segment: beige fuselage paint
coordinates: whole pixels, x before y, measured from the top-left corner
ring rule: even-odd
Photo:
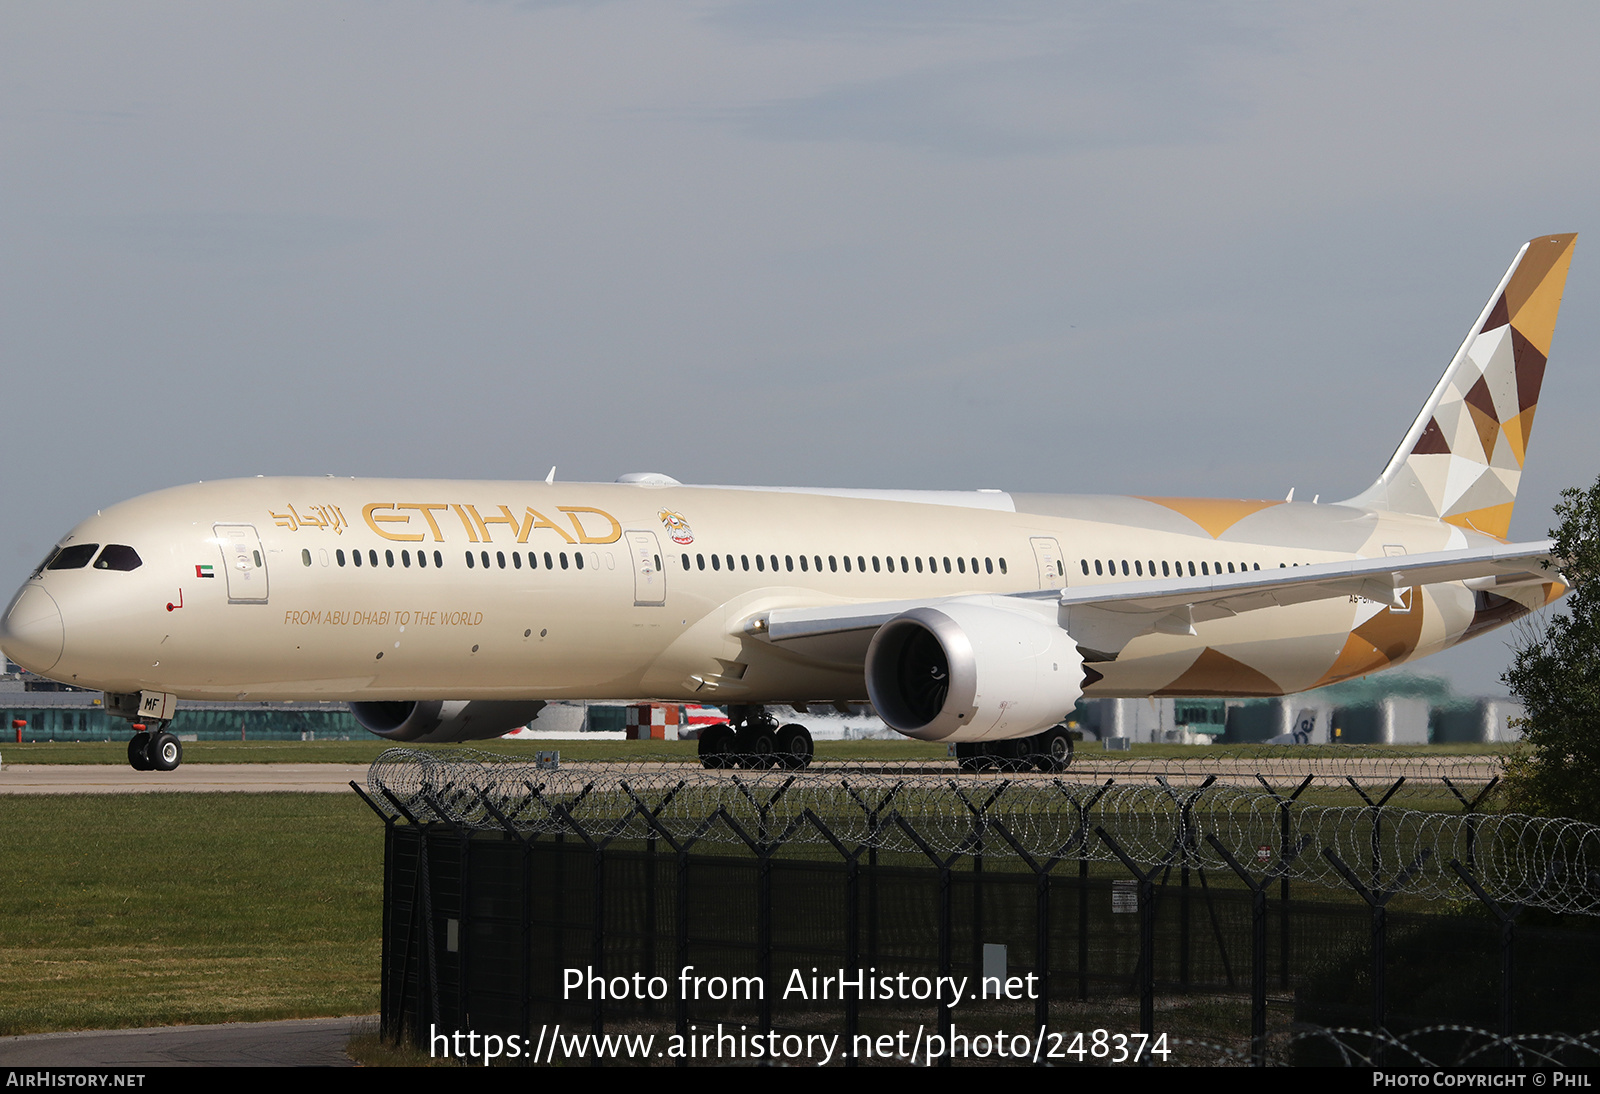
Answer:
[[[624,484],[559,484],[474,481],[261,478],[174,487],[112,507],[77,526],[62,543],[128,544],[144,561],[133,571],[47,570],[35,578],[60,608],[64,640],[50,677],[112,692],[168,692],[187,699],[646,699],[762,703],[863,700],[862,665],[828,663],[746,632],[750,620],[772,610],[1038,590],[1054,563],[1063,587],[1109,584],[1192,563],[1223,572],[1377,557],[1396,544],[1419,553],[1493,541],[1437,520],[1340,506],[1077,496],[808,491]],[[1353,596],[1267,609],[1197,624],[1195,635],[1150,634],[1134,639],[1114,661],[1097,662],[1089,696],[1285,694],[1435,652],[1459,640],[1474,619],[1473,593],[1454,583],[1416,588],[1404,614]],[[1528,610],[1542,603],[1536,591],[1523,591]]]

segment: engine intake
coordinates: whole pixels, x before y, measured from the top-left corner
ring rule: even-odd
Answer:
[[[408,701],[351,702],[350,709],[357,722],[368,731],[390,740],[418,743],[448,743],[493,738],[530,723],[547,704],[542,700],[520,701],[488,700],[458,701]]]
[[[867,689],[880,717],[894,730],[917,739],[960,742],[1007,739],[1029,735],[1066,719],[1081,696],[1084,677],[1082,656],[1070,635],[1053,621],[1014,607],[968,602],[913,609],[881,625],[868,648],[865,664]]]

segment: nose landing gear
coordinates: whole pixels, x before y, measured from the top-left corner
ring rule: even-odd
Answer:
[[[127,756],[130,767],[138,771],[172,771],[180,765],[182,758],[182,745],[168,729],[177,711],[178,699],[175,694],[142,691],[132,693],[104,692],[105,713],[129,722],[135,732],[128,745]]]
[[[127,754],[130,766],[137,771],[171,771],[180,766],[182,758],[182,746],[178,738],[167,730],[164,723],[151,733],[143,726],[136,726],[137,731],[129,742]]]

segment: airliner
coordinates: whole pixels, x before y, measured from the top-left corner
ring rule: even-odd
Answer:
[[[167,488],[99,511],[65,535],[16,593],[0,622],[0,645],[16,663],[41,676],[104,692],[106,708],[131,723],[128,763],[139,770],[173,770],[183,751],[169,727],[180,700],[344,700],[364,728],[397,742],[439,743],[491,738],[528,723],[553,699],[714,703],[730,716],[700,733],[699,754],[706,767],[804,766],[814,753],[809,730],[771,712],[869,700],[885,723],[907,737],[951,743],[966,768],[1002,761],[1057,769],[1071,757],[1066,720],[1082,697],[1275,696],[1298,693],[1429,655],[1545,606],[1565,593],[1551,541],[1508,543],[1509,525],[1575,236],[1535,237],[1517,255],[1386,466],[1369,489],[1343,502],[1007,493],[685,485],[662,473],[631,473],[612,483],[519,482],[262,477]]]

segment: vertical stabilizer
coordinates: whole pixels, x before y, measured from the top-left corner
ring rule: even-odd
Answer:
[[[1576,234],[1535,237],[1521,250],[1378,481],[1346,504],[1425,515],[1502,538],[1506,538]]]

